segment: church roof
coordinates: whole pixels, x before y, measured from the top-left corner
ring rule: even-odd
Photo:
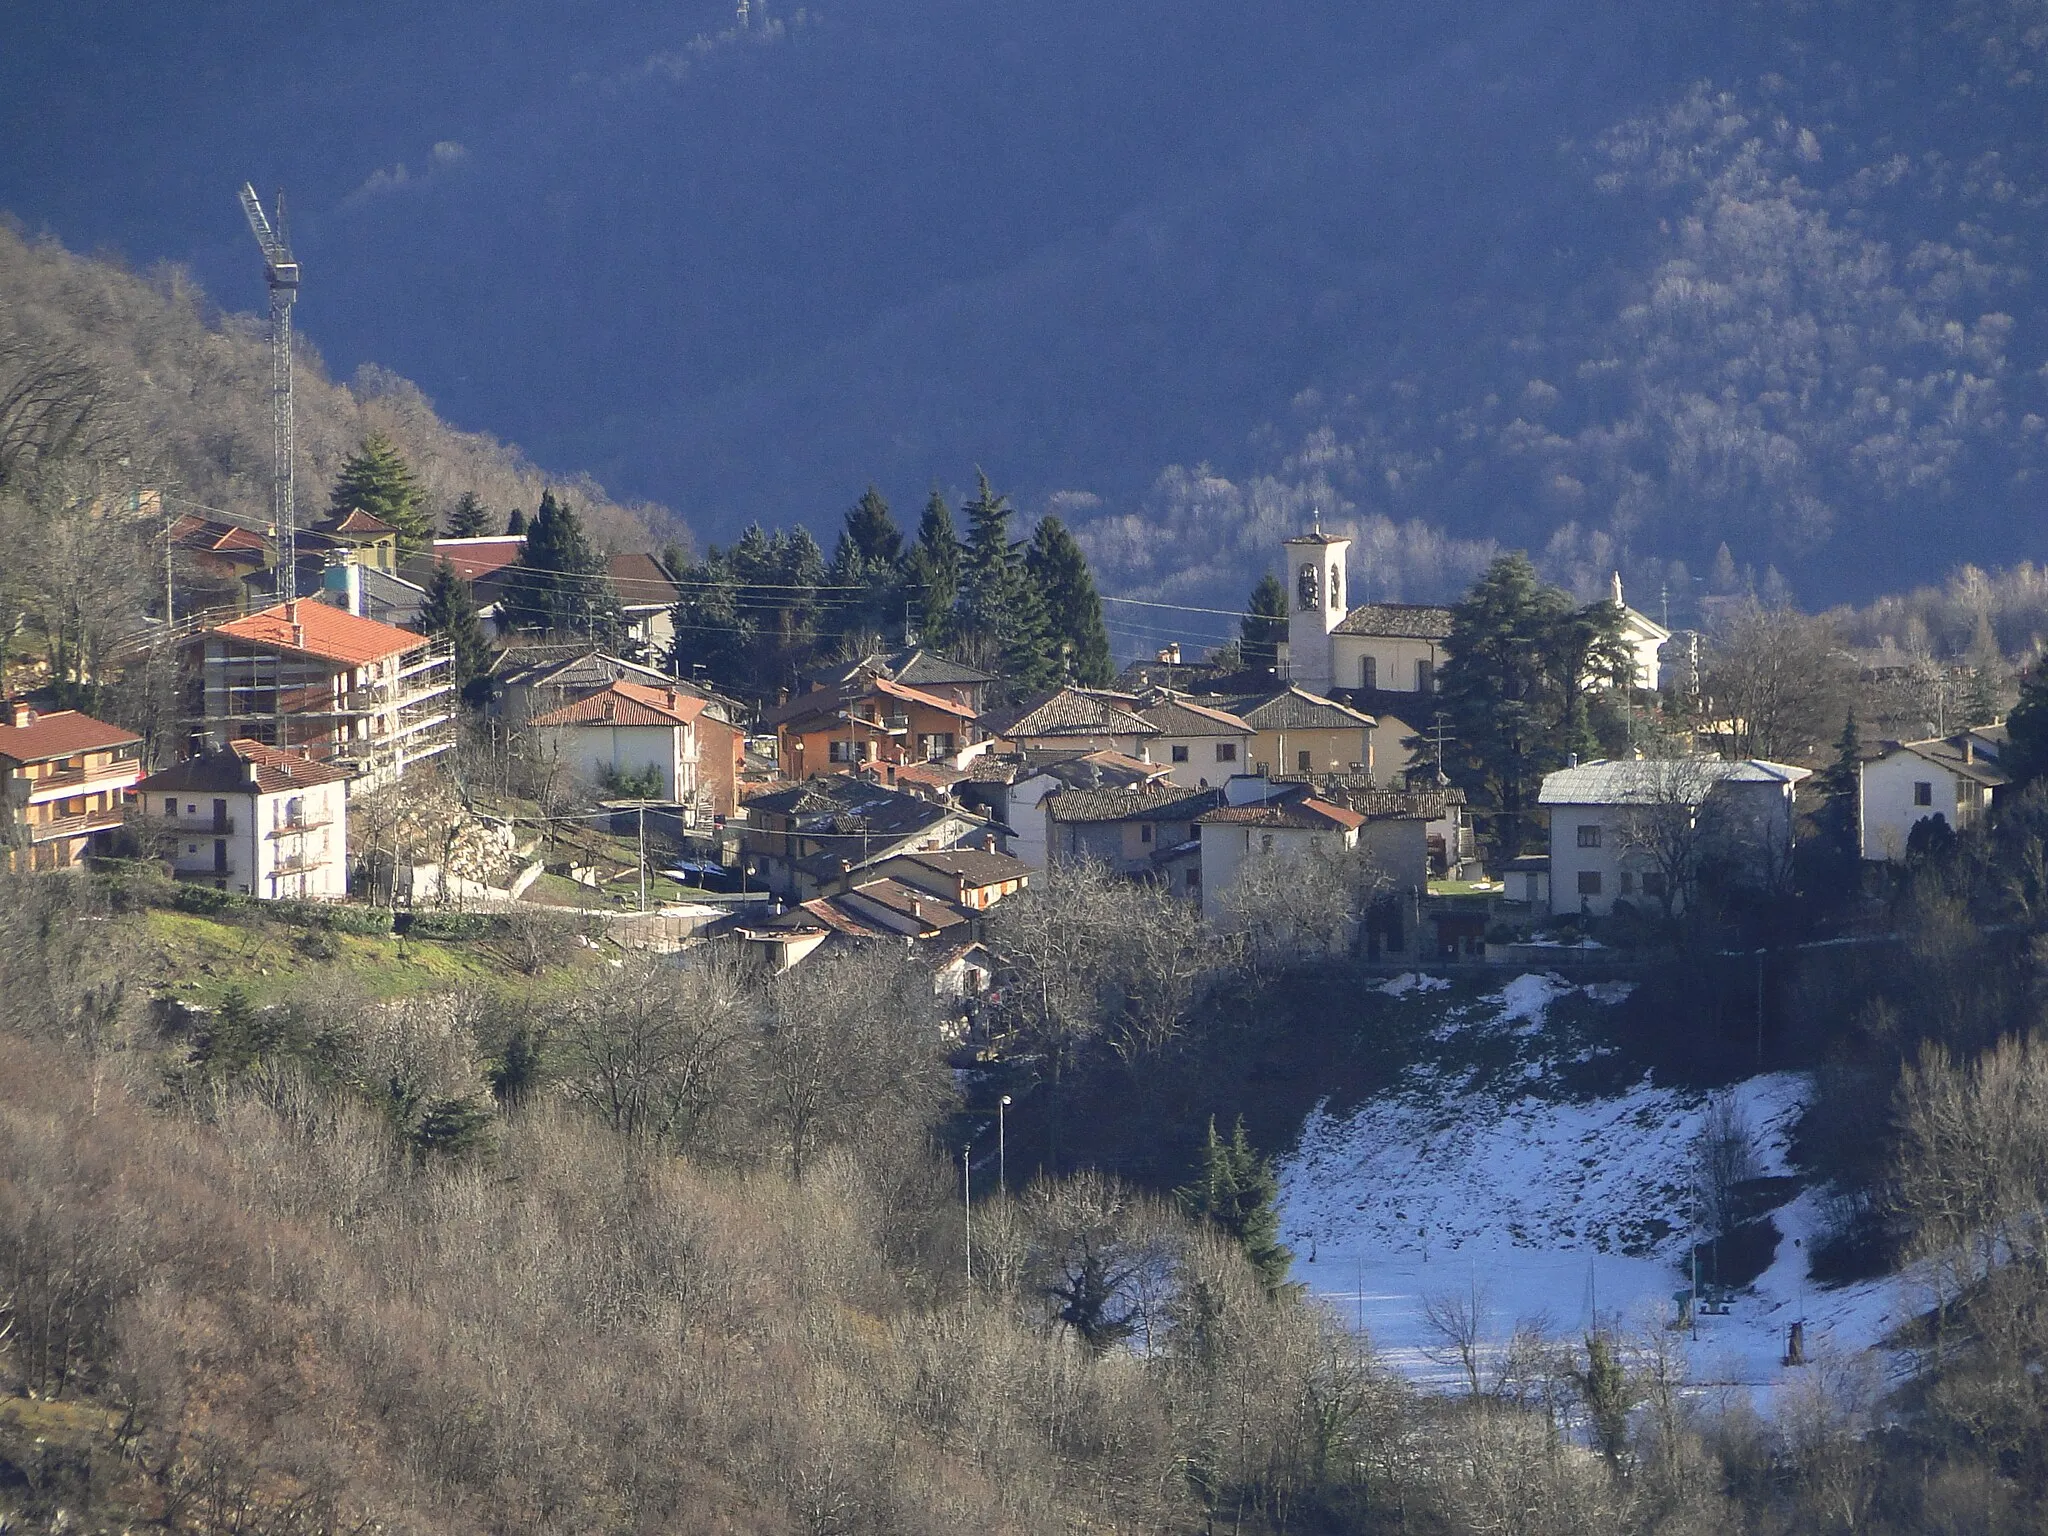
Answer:
[[[1352,609],[1333,633],[1350,636],[1405,638],[1441,641],[1450,635],[1454,613],[1451,608],[1432,605],[1371,603]]]

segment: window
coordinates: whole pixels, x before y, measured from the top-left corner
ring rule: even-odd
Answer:
[[[1274,849],[1274,838],[1272,834],[1261,834],[1261,853],[1270,855]]]
[[[1416,691],[1426,693],[1433,691],[1433,679],[1434,665],[1432,660],[1420,659],[1415,662]]]
[[[1634,893],[1635,877],[1631,872],[1624,871],[1619,874],[1619,894],[1626,896]]]
[[[1602,874],[1597,871],[1581,871],[1577,878],[1578,893],[1583,896],[1600,895],[1602,890]]]
[[[1140,843],[1151,843],[1154,839],[1154,828],[1150,823],[1140,825]]]
[[[1598,848],[1602,846],[1602,827],[1598,824],[1582,824],[1577,827],[1576,843],[1579,848]]]
[[[1312,752],[1308,750],[1302,750],[1297,753],[1297,771],[1306,774],[1312,770]]]
[[[168,817],[176,817],[178,803],[175,798],[167,798],[164,803],[164,814]]]
[[[1184,744],[1176,744],[1170,747],[1171,761],[1175,763],[1185,763],[1189,761],[1189,747]]]
[[[1932,783],[1925,781],[1916,781],[1913,786],[1914,792],[1913,803],[1917,806],[1931,806],[1933,802],[1932,797]]]
[[[1375,689],[1377,685],[1377,663],[1375,657],[1369,655],[1362,658],[1361,669],[1361,686],[1366,689]]]
[[[1220,763],[1233,763],[1237,761],[1237,742],[1218,742],[1215,748],[1215,760]]]

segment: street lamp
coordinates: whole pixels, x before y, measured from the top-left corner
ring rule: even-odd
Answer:
[[[999,1188],[1002,1195],[1007,1198],[1006,1151],[1006,1109],[1012,1102],[1012,1097],[1007,1093],[1000,1097],[998,1106],[999,1126]]]
[[[963,1195],[963,1210],[965,1225],[965,1268],[967,1280],[972,1283],[971,1195],[970,1172],[970,1147],[962,1146]]]

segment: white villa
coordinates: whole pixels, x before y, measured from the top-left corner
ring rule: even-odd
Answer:
[[[1687,759],[1596,762],[1568,767],[1545,776],[1538,803],[1550,813],[1549,895],[1551,912],[1609,916],[1617,900],[1660,907],[1668,895],[1682,907],[1684,878],[1695,871],[1704,849],[1692,839],[1709,800],[1718,810],[1715,829],[1721,850],[1735,855],[1754,879],[1766,880],[1788,869],[1793,845],[1795,787],[1811,770],[1759,760]]]
[[[222,749],[195,756],[140,781],[135,790],[138,808],[164,831],[175,877],[266,900],[283,898],[339,900],[347,891],[347,774],[340,768],[313,759],[303,750],[282,749],[240,738]]]
[[[1995,793],[2009,781],[1999,764],[2006,738],[2005,727],[2000,725],[1974,729],[1951,737],[1887,745],[1882,755],[1859,765],[1859,835],[1862,857],[1873,862],[1902,860],[1914,825],[1940,817],[1953,832],[1979,825],[1990,810]]]

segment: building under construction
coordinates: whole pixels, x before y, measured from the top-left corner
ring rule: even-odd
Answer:
[[[451,651],[418,634],[351,614],[326,604],[300,598],[201,631],[186,642],[192,720],[208,748],[221,749],[239,739],[283,748],[304,747],[313,758],[350,773],[352,793],[398,778],[413,764],[445,751],[453,744],[456,695]]]

